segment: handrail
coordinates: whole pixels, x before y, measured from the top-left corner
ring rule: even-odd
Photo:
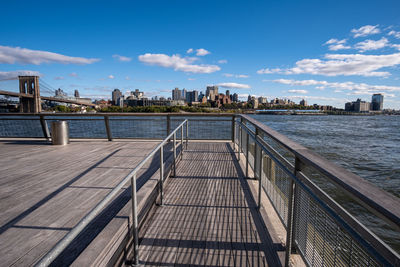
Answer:
[[[183,134],[183,125],[188,123],[188,119],[186,119],[174,130],[155,148],[118,184],[112,191],[108,193],[106,197],[100,202],[86,215],[79,222],[76,226],[55,245],[35,266],[47,266],[51,264],[63,251],[82,231],[101,211],[112,199],[113,197],[117,195],[124,185],[131,179],[136,176],[136,174],[153,155],[159,150],[161,151],[165,143],[169,141],[173,137],[175,137],[177,131],[181,128]],[[163,166],[160,166],[162,171]],[[137,179],[134,179],[135,184]],[[182,150],[183,148],[183,142],[182,144]]]
[[[239,122],[238,125],[244,129],[247,133],[262,150],[279,165],[282,170],[294,181],[310,194],[313,198],[316,201],[334,218],[348,231],[352,233],[352,236],[365,246],[370,253],[374,255],[383,262],[390,263],[399,263],[400,256],[389,246],[384,242],[375,234],[361,223],[327,194],[308,178],[305,174],[300,171],[295,174],[286,167],[290,166],[294,166],[274,150],[270,151],[271,148],[262,137],[258,136],[252,131],[251,131],[247,125]],[[357,228],[357,232],[353,230]]]
[[[232,113],[189,113],[191,112],[183,113],[178,112],[164,113],[137,113],[125,112],[121,113],[113,112],[109,112],[105,113],[103,112],[89,113],[91,112],[83,113],[52,113],[42,112],[40,113],[0,113],[0,116],[37,116],[41,115],[46,116],[75,116],[88,117],[92,117],[101,116],[99,117],[108,116],[140,116],[144,117],[151,116],[167,116],[182,117],[189,116],[187,117],[195,116],[193,117],[199,116],[203,116],[208,117],[206,116],[214,117],[212,116],[225,117],[231,117],[237,115]]]
[[[399,229],[400,227],[400,199],[386,192],[357,175],[323,158],[316,153],[293,141],[287,137],[273,130],[264,124],[246,115],[239,115],[267,135],[296,156],[303,163],[311,166],[323,174],[353,196],[359,202],[370,210],[375,214],[384,219]]]

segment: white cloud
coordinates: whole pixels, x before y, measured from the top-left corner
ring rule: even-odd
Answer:
[[[189,54],[194,52],[194,49],[191,48],[187,50],[187,51],[185,52]]]
[[[329,45],[329,50],[334,51],[346,49],[350,49],[351,47],[352,46],[347,46],[345,45],[347,41],[346,39],[339,40],[337,39],[330,39],[323,45]]]
[[[129,62],[133,59],[132,58],[124,56],[118,55],[114,54],[116,55],[111,56],[114,58],[118,60],[118,61],[125,62]]]
[[[283,70],[279,68],[270,69],[268,68],[264,68],[266,69],[261,69],[256,72],[259,74],[266,74],[279,73],[283,72]]]
[[[64,77],[62,76],[58,76],[53,79],[55,80],[64,80]]]
[[[207,65],[203,64],[197,65],[192,63],[198,59],[194,57],[187,57],[183,58],[178,55],[174,55],[170,56],[163,54],[155,54],[147,53],[143,55],[139,55],[138,59],[142,62],[149,65],[154,65],[163,67],[168,68],[172,68],[176,71],[190,72],[195,73],[210,73],[215,72],[220,70],[220,67],[216,65]]]
[[[197,79],[194,78],[188,78],[189,81],[193,81]]]
[[[299,95],[296,95],[292,96],[286,96],[286,98],[295,99],[304,99],[318,101],[334,101],[342,103],[348,102],[348,100],[347,99],[339,98],[330,97],[318,96],[311,96]]]
[[[228,77],[243,78],[248,78],[249,76],[250,75],[239,74],[235,74],[226,73],[222,74],[223,76]]]
[[[333,44],[341,42],[337,39],[331,38],[333,39],[328,40],[325,44],[325,45],[328,44]]]
[[[351,46],[347,46],[342,44],[333,44],[335,45],[330,45],[329,48],[329,50],[334,51],[347,49],[351,49]]]
[[[69,76],[74,77],[78,77],[78,74],[75,72],[73,72],[69,74]]]
[[[391,47],[396,49],[400,51],[400,44],[391,44]]]
[[[126,80],[130,80],[131,79],[130,76],[126,76],[125,79]]]
[[[7,64],[13,64],[17,63],[22,64],[31,64],[38,65],[44,63],[50,63],[73,64],[91,64],[95,62],[99,61],[99,59],[94,58],[72,57],[63,55],[56,53],[44,51],[36,50],[32,50],[24,48],[16,47],[0,46],[0,63]]]
[[[9,80],[18,79],[18,76],[41,76],[41,73],[37,71],[21,70],[17,70],[19,71],[0,72],[0,80]]]
[[[361,52],[363,52],[371,50],[375,50],[383,48],[389,44],[388,40],[384,37],[379,40],[369,40],[369,39],[358,43],[353,46]]]
[[[389,36],[393,36],[398,39],[400,39],[400,31],[395,31],[393,30],[388,33]]]
[[[291,93],[293,93],[306,94],[309,92],[307,90],[293,89],[287,91]]]
[[[272,82],[288,85],[303,86],[318,85],[318,89],[331,88],[335,89],[336,91],[340,91],[347,90],[352,91],[357,94],[367,94],[369,95],[375,93],[380,93],[400,91],[400,86],[375,85],[370,85],[365,83],[343,82],[332,82],[313,80],[301,80],[281,79],[277,79]]]
[[[245,89],[249,89],[250,87],[249,85],[245,84],[235,83],[232,82],[228,83],[220,83],[216,85],[223,88],[230,88]]]
[[[367,36],[369,35],[376,34],[380,33],[380,29],[379,31],[378,25],[373,26],[371,25],[367,25],[362,27],[361,27],[358,29],[352,29],[351,31],[354,35],[353,34],[354,38]]]
[[[228,61],[224,59],[223,60],[219,60],[218,63],[221,64],[226,64]]]
[[[260,74],[269,73],[294,74],[309,74],[331,76],[335,76],[342,75],[346,76],[355,75],[370,77],[371,76],[385,77],[390,75],[390,72],[380,71],[376,71],[383,68],[395,66],[400,64],[400,53],[393,53],[395,54],[379,55],[347,54],[329,54],[325,55],[326,60],[316,59],[304,59],[296,62],[296,66],[291,68],[282,70],[280,69],[262,69],[256,72]]]
[[[114,79],[116,77],[112,75],[109,75],[108,78],[110,79]]]
[[[300,80],[282,79],[275,79],[277,80],[273,80],[273,82],[278,83],[289,85],[303,86],[318,85],[325,85],[328,83],[325,81],[307,80]]]
[[[196,49],[196,55],[199,56],[204,56],[211,53],[212,52],[207,51],[206,49],[200,48],[201,49]]]

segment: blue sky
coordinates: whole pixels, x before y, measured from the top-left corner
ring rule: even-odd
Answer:
[[[60,87],[70,94],[77,88],[83,96],[98,98],[110,98],[113,88],[120,88],[123,92],[138,88],[150,97],[156,95],[170,96],[174,87],[203,91],[207,85],[218,84],[223,92],[227,89],[242,96],[250,95],[285,98],[298,102],[304,97],[310,103],[328,104],[343,108],[345,102],[359,98],[370,101],[371,94],[380,92],[385,95],[384,108],[400,108],[400,1],[335,1],[115,1],[111,2],[93,1],[34,1],[8,1],[2,5],[0,20],[0,81],[26,72],[39,73],[44,81],[55,88]]]

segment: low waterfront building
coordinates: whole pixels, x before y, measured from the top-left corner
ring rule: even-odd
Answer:
[[[360,100],[362,99],[357,99],[356,101],[352,102],[347,102],[345,105],[345,111],[362,112],[369,112],[370,109],[371,111],[371,103],[364,101]]]
[[[134,107],[137,106],[182,106],[186,105],[185,101],[183,100],[172,100],[158,99],[159,100],[145,98],[139,99],[129,99],[129,98],[125,100],[125,104],[128,106]]]

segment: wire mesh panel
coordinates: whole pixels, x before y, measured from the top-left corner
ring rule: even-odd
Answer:
[[[164,139],[167,135],[167,120],[163,117],[110,117],[109,119],[111,132],[113,138],[134,138],[157,139]]]
[[[96,118],[74,119],[66,117],[65,118],[61,117],[57,117],[56,119],[46,119],[50,131],[51,133],[51,125],[53,121],[58,121],[63,120],[68,122],[69,132],[70,138],[107,138],[106,130],[105,127],[105,123],[103,119]]]
[[[232,120],[228,118],[224,118],[220,119],[212,117],[197,118],[187,117],[176,119],[178,118],[171,118],[171,128],[169,129],[174,129],[176,127],[186,119],[188,119],[189,131],[189,139],[210,140],[231,140],[232,136]],[[176,137],[180,138],[180,132],[178,132]],[[186,137],[186,130],[184,130],[184,137]]]
[[[28,117],[24,118],[20,116],[17,118],[13,118],[8,116],[6,119],[0,118],[0,137],[27,137],[25,138],[34,137],[44,137],[40,122],[39,117]]]
[[[379,266],[375,259],[370,256],[352,237],[352,236],[336,223],[336,221],[317,203],[304,190],[297,187],[296,194],[297,194],[295,212],[295,226],[294,230],[295,240],[299,251],[310,266]]]
[[[249,164],[253,171],[254,171],[255,161],[255,142],[253,138],[251,136],[249,139],[249,154],[248,152],[249,157],[248,162],[249,160]]]
[[[287,223],[288,209],[290,178],[284,170],[269,157],[266,154],[263,158],[263,167],[262,174],[263,184],[263,188],[268,197],[272,203],[280,218],[285,227]]]

